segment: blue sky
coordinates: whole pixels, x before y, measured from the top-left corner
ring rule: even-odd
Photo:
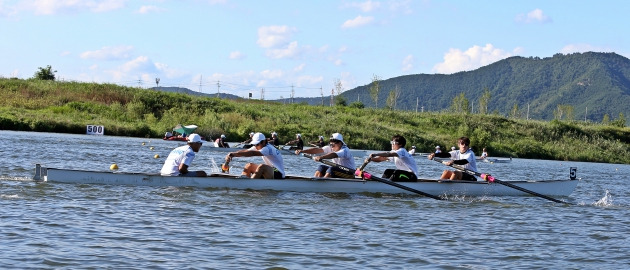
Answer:
[[[59,80],[107,83],[143,87],[156,86],[155,79],[160,78],[160,86],[177,86],[207,93],[225,92],[245,97],[250,92],[259,99],[263,88],[265,99],[329,95],[339,80],[345,90],[370,83],[375,75],[382,79],[412,74],[449,74],[460,71],[472,70],[511,56],[550,57],[557,53],[569,53],[590,51],[613,52],[630,58],[628,27],[630,23],[630,1],[503,1],[408,1],[404,0],[364,1],[307,1],[151,0],[57,0],[0,0],[0,77],[30,78],[41,67],[52,65]]]

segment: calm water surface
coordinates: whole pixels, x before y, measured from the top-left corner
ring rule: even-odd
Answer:
[[[70,269],[93,268],[128,269],[223,269],[227,268],[272,269],[328,268],[333,269],[533,269],[621,269],[630,266],[629,216],[630,202],[627,184],[630,173],[629,165],[518,159],[506,164],[479,163],[479,170],[505,180],[568,178],[569,167],[577,167],[580,183],[572,196],[561,198],[577,205],[559,204],[535,197],[460,197],[442,201],[412,195],[330,194],[179,188],[35,183],[31,181],[36,162],[51,167],[96,170],[108,170],[112,163],[118,164],[120,171],[157,173],[170,150],[182,143],[136,138],[0,131],[0,149],[3,160],[0,170],[0,263],[2,268],[29,269]],[[226,155],[204,145],[191,168],[211,171]],[[287,174],[311,175],[319,164],[304,158],[288,155],[284,158]],[[436,178],[445,167],[435,162],[417,158],[424,177]],[[394,165],[386,163],[368,165],[367,170],[377,174]],[[260,162],[259,158],[236,159],[231,165],[239,169],[248,161]],[[361,164],[362,158],[356,157],[357,164]]]

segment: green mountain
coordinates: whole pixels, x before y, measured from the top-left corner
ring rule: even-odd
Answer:
[[[558,107],[563,107],[563,119],[582,120],[586,117],[590,121],[601,122],[605,114],[609,115],[611,120],[618,118],[620,113],[630,116],[630,60],[615,53],[602,53],[588,52],[564,55],[560,53],[548,58],[530,57],[511,57],[480,68],[476,70],[447,75],[437,74],[422,74],[401,76],[380,81],[380,89],[378,97],[378,107],[385,107],[391,91],[398,88],[400,93],[395,106],[397,110],[439,111],[448,110],[451,106],[455,97],[464,94],[473,112],[479,112],[480,99],[486,88],[491,95],[487,108],[488,112],[508,116],[517,107],[516,114],[523,118],[550,120],[555,118]],[[359,100],[367,107],[374,107],[375,103],[371,97],[369,84],[342,93],[348,104]],[[296,99],[296,101],[312,104],[322,104],[322,98]],[[330,104],[330,97],[324,97],[324,104]]]

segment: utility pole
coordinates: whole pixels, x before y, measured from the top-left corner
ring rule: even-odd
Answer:
[[[264,88],[261,88],[261,100],[264,100],[264,92],[265,92]]]
[[[220,82],[218,79],[217,84],[217,96],[219,99],[220,95]]]
[[[323,91],[323,89],[320,85],[321,100],[321,105],[324,106]]]
[[[334,89],[331,89],[331,94],[330,105],[332,108],[334,101]]]
[[[417,113],[418,112],[419,98],[417,97],[416,107],[415,112]]]
[[[292,87],[291,94],[291,104],[295,103],[294,102],[294,87],[292,83],[291,89]]]
[[[588,107],[586,107],[584,120],[586,123],[587,119]]]
[[[201,94],[202,92],[202,75],[200,75],[199,91]]]
[[[526,120],[529,120],[529,116],[530,104],[528,103],[527,109],[527,113]]]

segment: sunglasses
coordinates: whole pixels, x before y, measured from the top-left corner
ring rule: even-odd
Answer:
[[[390,141],[391,145],[398,144],[398,142],[394,141]]]

